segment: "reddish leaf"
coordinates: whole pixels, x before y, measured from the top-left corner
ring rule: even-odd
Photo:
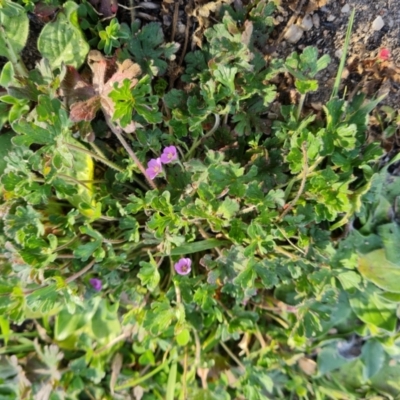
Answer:
[[[90,121],[94,119],[97,112],[100,108],[100,96],[95,96],[86,101],[77,102],[72,105],[70,111],[70,119],[74,122],[86,121]]]
[[[54,16],[59,7],[57,6],[46,4],[42,2],[40,2],[35,5],[33,13],[43,22],[49,22]]]
[[[85,82],[75,68],[71,66],[67,66],[67,71],[61,85],[61,95],[66,97],[68,105],[79,101],[86,100],[96,95],[96,94],[92,86]]]

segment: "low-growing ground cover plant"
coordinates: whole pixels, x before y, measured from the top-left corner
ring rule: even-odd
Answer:
[[[400,351],[397,327],[399,296],[399,199],[398,157],[382,168],[380,143],[367,140],[369,115],[381,99],[368,100],[361,94],[348,99],[333,95],[320,115],[305,108],[306,94],[317,89],[316,74],[328,66],[330,59],[311,46],[285,60],[264,58],[259,43],[270,31],[274,1],[260,0],[241,12],[227,5],[220,8],[219,21],[205,31],[202,48],[186,54],[181,86],[170,87],[166,77],[169,60],[173,60],[180,46],[165,41],[159,24],[129,25],[112,20],[103,31],[90,25],[94,8],[88,3],[63,2],[55,18],[44,26],[37,45],[44,58],[29,72],[18,56],[26,42],[29,23],[25,7],[15,2],[0,0],[0,54],[9,60],[0,73],[1,146],[5,160],[0,164],[2,205],[0,303],[1,316],[0,394],[7,399],[356,399],[381,395],[395,399],[400,393],[398,380]],[[296,104],[283,104],[277,84],[290,76],[298,95]],[[88,43],[81,29],[92,32]]]

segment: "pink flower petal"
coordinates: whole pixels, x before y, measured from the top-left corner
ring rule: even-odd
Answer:
[[[154,179],[156,176],[162,172],[162,166],[161,159],[159,158],[155,159],[151,159],[148,163],[148,168],[146,169],[146,173],[149,177],[150,179]]]
[[[192,262],[190,258],[181,258],[174,266],[176,272],[180,275],[186,275],[190,273],[191,271],[191,266]]]
[[[169,146],[165,148],[164,148],[163,152],[160,158],[162,163],[165,164],[167,164],[178,159],[178,157],[177,150],[175,146]]]

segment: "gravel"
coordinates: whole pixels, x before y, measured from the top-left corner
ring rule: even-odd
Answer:
[[[308,0],[304,1],[294,0],[282,0],[277,16],[283,17],[281,24],[277,27],[275,36],[271,38],[269,45],[276,45],[277,38],[281,30],[287,30],[283,41],[277,45],[277,54],[284,58],[294,51],[300,52],[305,46],[317,46],[320,55],[329,54],[332,61],[328,68],[317,76],[320,86],[319,90],[308,98],[308,102],[326,102],[330,95],[340,60],[338,56],[342,54],[349,18],[354,7],[356,11],[348,55],[348,59],[356,56],[360,63],[377,57],[381,49],[386,48],[390,50],[392,65],[400,65],[400,0]],[[398,109],[400,102],[399,84],[393,81],[388,95],[382,103]],[[292,28],[287,24],[296,11],[300,11],[293,24],[298,24],[310,15],[312,22],[312,27],[308,30],[302,29],[301,37],[299,28]],[[362,78],[362,74],[356,74],[348,73],[349,79],[343,82],[349,86],[347,90],[352,90]],[[299,10],[299,5],[303,2],[303,7]],[[285,36],[292,30],[291,35]],[[382,77],[386,84],[387,79]]]

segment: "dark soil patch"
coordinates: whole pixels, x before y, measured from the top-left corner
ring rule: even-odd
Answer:
[[[320,86],[318,91],[310,96],[308,101],[325,103],[330,96],[342,53],[349,19],[352,9],[356,10],[346,68],[343,78],[342,89],[346,86],[348,93],[354,90],[361,90],[370,96],[387,93],[387,97],[382,103],[397,108],[400,100],[399,84],[400,80],[397,72],[389,78],[384,71],[374,77],[363,64],[368,60],[375,59],[382,48],[388,48],[391,54],[390,61],[394,70],[400,63],[400,2],[395,0],[323,0],[291,1],[283,0],[274,19],[279,23],[275,32],[276,36],[289,28],[288,23],[298,13],[293,23],[301,26],[304,19],[311,19],[312,23],[311,29],[304,32],[301,38],[295,43],[291,43],[284,39],[276,45],[276,38],[271,38],[269,45],[277,46],[276,54],[280,57],[285,57],[293,51],[299,52],[306,46],[316,46],[321,54],[329,54],[332,60],[328,68],[320,73],[318,78]],[[373,21],[380,16],[384,24],[380,30],[373,30]]]

